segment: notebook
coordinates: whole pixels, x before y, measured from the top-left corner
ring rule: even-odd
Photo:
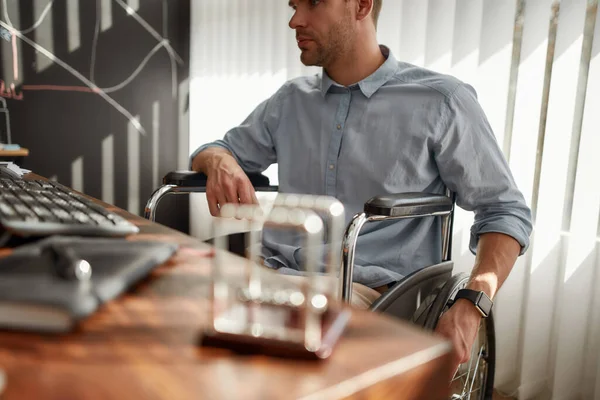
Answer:
[[[0,259],[0,329],[9,329],[54,332],[66,332],[73,329],[78,322],[96,312],[103,304],[116,298],[149,274],[155,268],[169,259],[177,248],[176,244],[147,241],[128,241],[124,239],[67,237],[54,236],[18,248],[10,255]],[[72,264],[69,260],[77,262],[84,259],[91,270],[91,276],[78,276],[66,274],[64,270]]]

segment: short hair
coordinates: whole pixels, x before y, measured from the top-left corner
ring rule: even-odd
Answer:
[[[373,3],[372,14],[375,26],[377,28],[379,18],[382,6],[382,4],[383,0],[373,0]]]

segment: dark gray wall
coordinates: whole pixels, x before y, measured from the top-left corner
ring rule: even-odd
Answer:
[[[5,93],[11,120],[12,141],[30,149],[30,155],[22,165],[46,177],[55,176],[59,182],[73,186],[72,163],[82,157],[82,191],[97,198],[103,198],[102,177],[108,171],[102,169],[102,141],[113,134],[112,159],[114,178],[112,200],[118,206],[126,208],[132,204],[127,195],[133,179],[139,180],[139,197],[134,204],[140,204],[135,211],[140,212],[157,182],[153,182],[153,131],[158,132],[158,166],[159,176],[177,168],[178,134],[178,119],[186,102],[172,96],[172,61],[164,47],[158,51],[129,85],[108,95],[133,115],[137,115],[147,135],[139,135],[139,153],[134,155],[128,147],[128,119],[96,93],[87,92],[29,89],[32,85],[86,86],[56,62],[41,72],[36,72],[36,51],[19,38],[19,60],[22,69],[17,92],[23,94],[23,100],[10,99]],[[104,32],[99,32],[96,49],[95,82],[99,87],[111,87],[128,78],[158,42],[145,28],[113,0],[111,4],[112,26]],[[89,79],[94,36],[98,12],[103,1],[78,0],[80,45],[77,50],[70,52],[68,46],[68,8],[75,3],[71,0],[55,0],[51,7],[51,17],[37,30],[52,33],[52,53]],[[177,72],[177,87],[188,78],[189,32],[189,0],[139,0],[139,16],[162,36],[166,34],[175,51],[182,57],[184,63],[175,65]],[[34,0],[9,1],[9,10],[14,26],[23,29],[31,26],[38,20],[34,14]],[[14,80],[13,70],[5,60],[13,58],[11,42],[0,39],[1,75],[7,86]],[[139,176],[129,176],[128,161],[139,159]],[[157,127],[153,127],[153,105],[156,101],[161,105]],[[34,31],[25,36],[41,44],[40,34]],[[38,12],[48,1],[36,0]],[[0,20],[7,22],[2,12]]]

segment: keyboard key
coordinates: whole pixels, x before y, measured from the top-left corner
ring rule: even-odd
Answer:
[[[0,213],[1,213],[5,216],[11,217],[16,216],[16,212],[8,203],[1,201],[0,202]]]
[[[41,236],[55,234],[94,235],[99,236],[121,236],[137,233],[139,229],[124,218],[112,212],[84,197],[57,183],[40,180],[29,180],[0,178],[0,224],[13,233],[27,236],[32,235]]]

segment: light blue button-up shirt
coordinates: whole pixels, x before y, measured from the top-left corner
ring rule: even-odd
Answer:
[[[246,172],[262,172],[271,164],[278,163],[279,192],[334,196],[345,205],[347,223],[355,213],[361,212],[365,201],[376,195],[406,192],[444,193],[446,187],[455,192],[458,206],[475,213],[475,220],[471,229],[470,248],[475,253],[479,235],[488,232],[500,232],[514,237],[526,251],[532,227],[530,210],[516,184],[473,89],[457,79],[396,60],[386,47],[381,46],[386,61],[376,72],[357,84],[347,87],[339,86],[326,74],[294,79],[283,85],[272,97],[260,104],[241,125],[229,131],[223,139],[200,147],[190,158],[209,146],[220,146],[230,151]],[[441,222],[438,218],[426,218],[366,224],[359,238],[355,260],[354,281],[375,287],[397,281],[408,273],[441,261]],[[289,273],[297,273],[301,268],[304,251],[299,236],[266,230],[263,235],[264,253],[267,265]]]

